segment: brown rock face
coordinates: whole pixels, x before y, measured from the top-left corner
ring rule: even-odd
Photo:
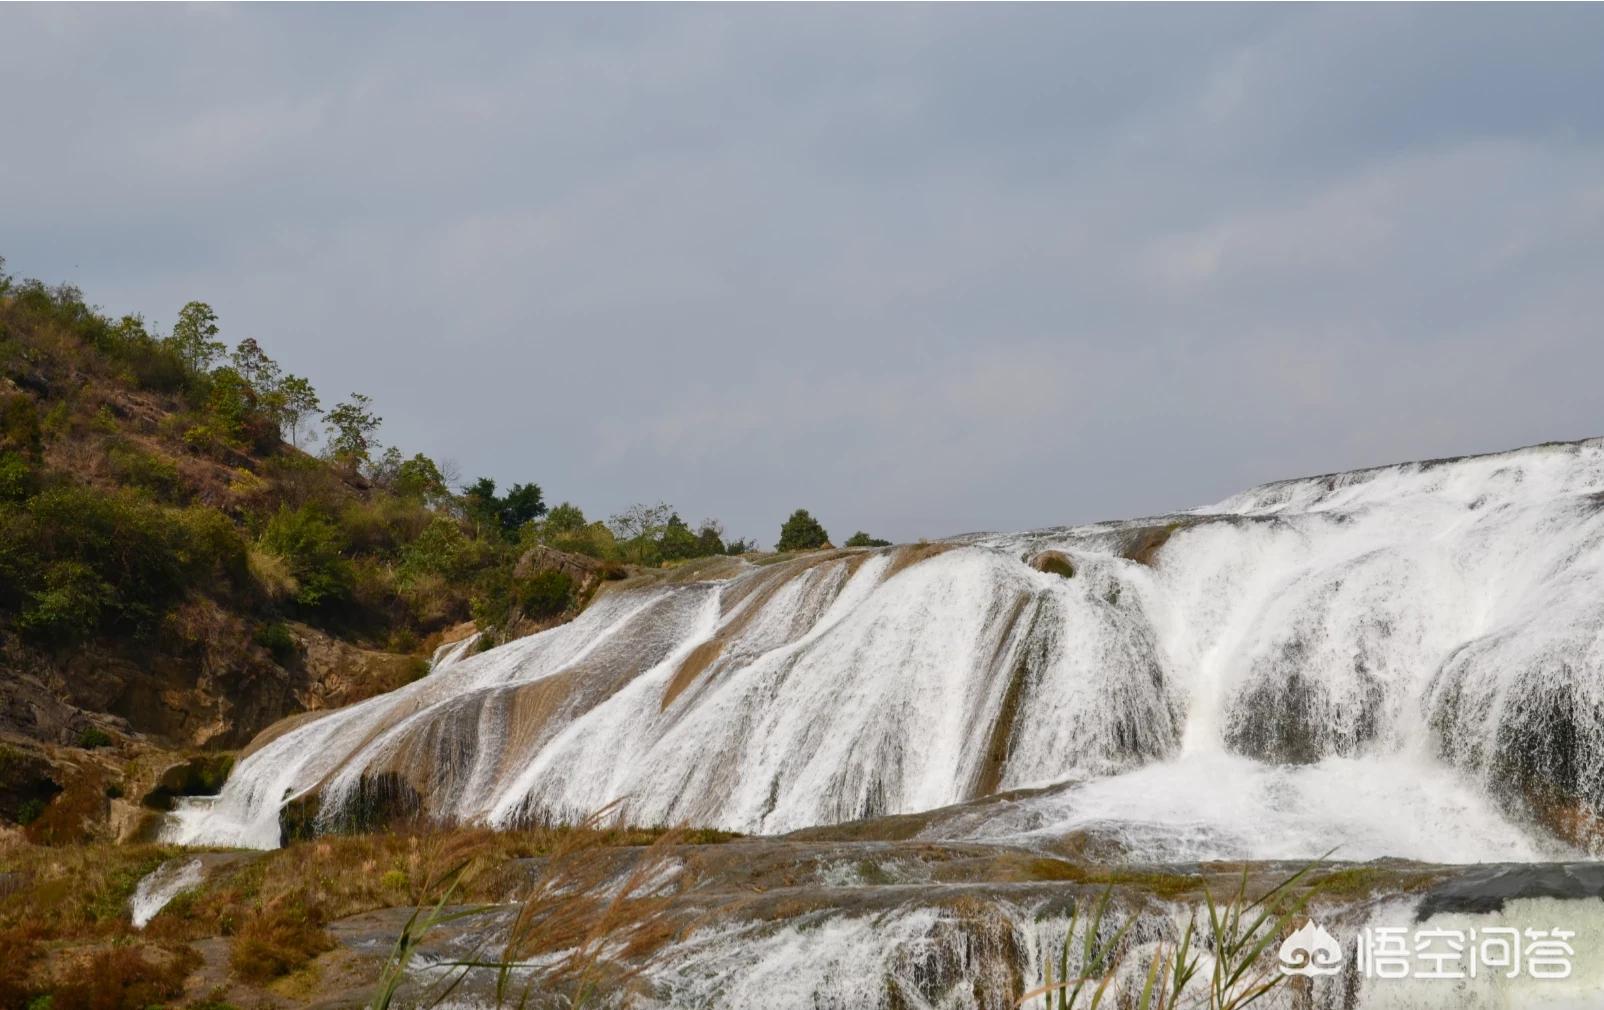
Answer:
[[[13,646],[0,664],[8,673],[0,679],[0,733],[70,747],[86,727],[105,724],[127,733],[145,735],[173,747],[240,748],[266,727],[292,713],[340,707],[404,685],[426,672],[428,662],[420,657],[358,648],[305,625],[289,624],[296,654],[282,666],[255,644],[237,617],[209,606],[185,613],[182,648],[140,654],[132,648],[117,651],[91,646],[63,656]]]
[[[289,625],[299,651],[299,677],[295,686],[294,706],[277,713],[273,718],[251,725],[245,736],[245,741],[275,719],[296,711],[312,711],[342,707],[404,685],[425,674],[429,664],[422,657],[359,648],[304,625]]]
[[[549,547],[535,546],[523,554],[514,570],[514,578],[525,579],[541,571],[557,571],[569,576],[575,584],[577,598],[585,600],[609,574],[610,566],[604,562],[587,556],[559,551]]]
[[[1067,555],[1060,551],[1050,550],[1041,553],[1032,558],[1029,563],[1034,568],[1039,571],[1058,575],[1065,578],[1073,578],[1076,572],[1073,562]]]

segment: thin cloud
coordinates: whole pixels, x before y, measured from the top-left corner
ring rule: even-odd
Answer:
[[[188,298],[210,300],[232,340],[251,335],[333,397],[358,388],[379,400],[389,440],[507,481],[530,479],[599,515],[657,498],[767,541],[783,515],[803,504],[837,526],[904,538],[1145,513],[1208,501],[1263,479],[1596,433],[1604,290],[1603,8],[1119,8],[60,8],[0,8],[0,88],[13,97],[0,162],[0,249],[13,272],[74,281],[107,307],[169,321]]]

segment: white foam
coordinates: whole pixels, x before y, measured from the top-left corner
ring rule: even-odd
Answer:
[[[1425,466],[1409,465],[1270,485],[1166,519],[970,538],[904,567],[892,551],[745,569],[728,580],[607,593],[571,624],[473,656],[464,649],[416,684],[303,724],[242,760],[216,803],[177,812],[167,838],[192,843],[277,845],[282,803],[321,791],[324,817],[336,817],[373,771],[399,772],[434,818],[508,825],[533,811],[574,817],[617,801],[623,818],[773,832],[873,815],[914,812],[968,800],[980,785],[1003,789],[1084,782],[1031,808],[1036,829],[1120,825],[1136,859],[1210,856],[1313,857],[1338,844],[1347,859],[1383,855],[1450,861],[1537,857],[1554,847],[1491,798],[1512,796],[1510,774],[1571,775],[1579,789],[1604,777],[1604,441],[1595,440]],[[1171,527],[1151,567],[1122,556],[1150,526]],[[1048,547],[1074,560],[1073,578],[1037,571],[1027,562]],[[553,677],[564,693],[532,707],[526,692]],[[702,672],[670,701],[670,685],[693,658]],[[1564,730],[1564,755],[1539,735]],[[1019,827],[1006,818],[980,834]]]
[[[192,858],[168,860],[139,881],[129,903],[132,926],[141,930],[177,895],[200,885],[204,878],[204,869],[200,860]]]

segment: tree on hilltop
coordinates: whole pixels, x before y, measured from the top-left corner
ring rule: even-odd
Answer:
[[[339,403],[325,415],[330,428],[327,450],[332,459],[354,470],[360,464],[368,461],[376,443],[375,435],[383,420],[373,412],[371,398],[359,393],[352,393],[349,400]]]
[[[219,332],[217,315],[207,303],[191,301],[180,310],[179,318],[167,340],[192,375],[199,375],[209,370],[213,362],[225,352],[225,344],[216,338]]]
[[[775,548],[780,552],[817,549],[828,545],[829,541],[828,534],[819,522],[805,509],[797,509],[782,525],[780,539]]]
[[[882,547],[891,546],[891,541],[872,537],[864,531],[858,531],[845,541],[844,546],[849,548],[870,547]]]

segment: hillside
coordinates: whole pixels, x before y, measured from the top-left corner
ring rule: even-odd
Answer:
[[[379,445],[380,417],[361,394],[326,406],[308,380],[287,372],[252,338],[226,344],[217,316],[202,302],[188,304],[169,333],[158,333],[137,316],[108,319],[75,288],[9,278],[0,259],[0,747],[0,819],[23,823],[39,837],[68,840],[117,820],[118,796],[142,794],[179,753],[235,749],[285,715],[345,705],[416,680],[438,645],[482,630],[486,643],[551,625],[575,613],[602,579],[645,565],[727,550],[714,523],[695,534],[668,509],[640,507],[619,519],[622,536],[566,503],[548,511],[538,484],[517,484],[502,494],[487,478],[465,485],[430,458]],[[92,787],[109,795],[62,799]]]

